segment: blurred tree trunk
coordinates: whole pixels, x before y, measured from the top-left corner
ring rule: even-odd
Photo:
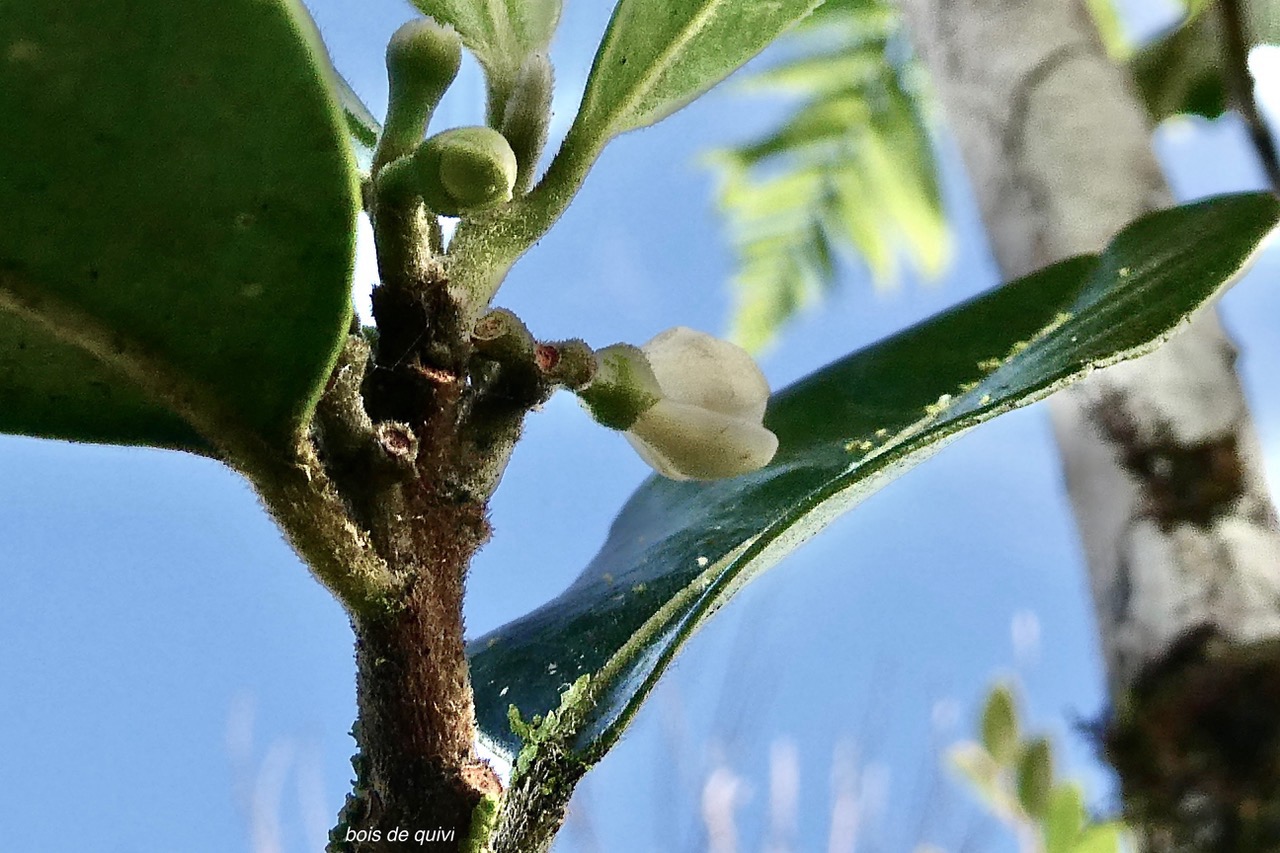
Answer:
[[[1121,776],[1126,813],[1152,850],[1280,850],[1280,533],[1264,480],[1262,457],[1234,366],[1236,351],[1211,308],[1161,349],[1145,358],[1099,372],[1049,404],[1088,568],[1114,708],[1102,734],[1108,757]],[[898,0],[965,159],[997,259],[1006,277],[1017,277],[1073,254],[1096,251],[1127,222],[1171,200],[1150,147],[1150,127],[1125,70],[1109,61],[1082,0]]]

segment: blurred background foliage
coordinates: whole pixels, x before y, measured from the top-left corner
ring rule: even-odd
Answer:
[[[786,94],[798,104],[782,125],[745,145],[717,150],[708,157],[719,177],[718,204],[728,225],[736,261],[731,337],[753,351],[769,343],[780,325],[801,308],[818,300],[838,280],[836,258],[843,253],[858,257],[868,279],[880,288],[894,285],[904,262],[932,277],[945,270],[950,254],[950,240],[944,216],[927,113],[929,99],[895,10],[884,0],[829,0],[783,42],[781,61],[738,84],[748,93]]]
[[[939,120],[922,70],[911,55],[909,42],[893,3],[888,0],[829,0],[784,40],[774,54],[783,57],[736,84],[744,95],[783,95],[796,101],[791,114],[778,126],[746,144],[714,150],[706,159],[718,176],[717,202],[736,258],[730,337],[750,350],[760,351],[798,310],[818,303],[842,278],[841,258],[848,260],[856,276],[880,289],[892,288],[907,269],[933,280],[947,270],[953,246],[939,186],[936,130]],[[1127,64],[1154,123],[1182,114],[1215,119],[1228,108],[1230,87],[1219,6],[1207,0],[1176,0],[1182,20],[1143,45],[1124,32],[1116,0],[1086,0],[1106,49],[1119,62]],[[1280,2],[1256,0],[1239,4],[1250,44],[1280,44]]]

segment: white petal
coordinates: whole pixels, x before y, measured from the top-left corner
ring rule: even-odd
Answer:
[[[735,476],[760,469],[774,457],[778,443],[776,436],[756,420],[732,417],[713,411],[664,399],[643,413],[625,434],[642,458],[662,475],[679,480],[689,479],[710,480]]]
[[[732,416],[757,421],[762,420],[770,393],[768,383],[749,353],[732,343],[686,327],[675,327],[656,336],[641,348],[650,364],[665,396],[673,400]]]

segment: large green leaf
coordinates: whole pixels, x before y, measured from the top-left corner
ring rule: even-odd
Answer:
[[[0,143],[0,430],[61,438],[207,449],[225,430],[279,442],[309,418],[347,326],[358,192],[341,114],[329,91],[327,58],[299,0],[221,0],[215,3],[156,3],[149,0],[68,0],[56,3],[0,2],[0,114],[9,117]]]
[[[845,358],[774,396],[765,421],[781,438],[776,460],[760,472],[725,481],[698,484],[650,478],[626,504],[598,556],[560,598],[470,644],[472,675],[481,730],[496,748],[515,755],[523,745],[508,725],[508,705],[527,718],[559,711],[528,739],[545,745],[551,741],[590,762],[612,745],[685,639],[741,586],[835,517],[958,434],[990,418],[1048,395],[1096,367],[1148,350],[1237,275],[1280,216],[1280,202],[1266,194],[1226,197],[1148,216],[1124,230],[1102,256],[1077,257],[1010,284]],[[537,746],[525,751],[523,767],[536,760]]]
[[[657,122],[689,103],[753,57],[791,25],[808,15],[822,0],[620,0],[598,51],[575,124],[576,131],[598,146],[618,134]]]

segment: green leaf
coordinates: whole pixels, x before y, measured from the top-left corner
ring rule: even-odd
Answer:
[[[1130,69],[1152,120],[1158,122],[1175,115],[1192,114],[1211,119],[1219,116],[1228,108],[1228,95],[1222,68],[1223,45],[1218,15],[1212,12],[1194,16],[1165,36],[1139,50],[1130,61]]]
[[[1188,14],[1181,23],[1137,52],[1130,60],[1130,68],[1152,119],[1157,122],[1175,115],[1184,114],[1198,115],[1210,119],[1216,118],[1230,107],[1229,92],[1224,67],[1227,50],[1220,13],[1216,5],[1203,0],[1187,0],[1184,4]],[[1243,4],[1246,34],[1251,46],[1259,44],[1280,44],[1280,4],[1272,0],[1252,0]]]
[[[981,720],[981,731],[983,745],[993,758],[1002,765],[1008,765],[1017,754],[1020,736],[1018,719],[1015,700],[1011,688],[1006,684],[998,684],[991,691],[985,704]]]
[[[574,126],[578,136],[585,136],[595,148],[619,134],[655,123],[676,111],[715,85],[759,52],[790,26],[807,15],[822,0],[772,0],[766,3],[753,0],[619,0],[598,52]]]
[[[968,428],[1056,391],[1096,367],[1147,351],[1237,275],[1278,220],[1280,202],[1266,194],[1225,197],[1147,216],[1122,232],[1102,256],[1077,257],[1015,282],[840,360],[774,396],[765,421],[782,442],[773,464],[753,474],[708,484],[650,478],[627,503],[597,557],[562,595],[528,615],[472,642],[470,652],[479,723],[486,738],[499,750],[515,756],[522,746],[508,727],[508,707],[514,705],[526,720],[559,708],[558,741],[588,761],[596,759],[616,740],[686,638],[735,591],[837,516]],[[560,707],[561,692],[588,677],[568,707]]]
[[[360,168],[367,171],[370,167],[377,142],[382,130],[380,123],[344,78],[334,70],[331,78],[338,101],[341,106],[345,122]]]
[[[1084,831],[1075,846],[1071,848],[1070,853],[1120,853],[1124,848],[1121,844],[1126,836],[1126,827],[1122,822],[1115,821],[1107,823],[1091,826]]]
[[[1047,813],[1053,788],[1054,770],[1052,749],[1047,739],[1043,737],[1038,737],[1024,744],[1018,759],[1016,783],[1019,803],[1028,815],[1038,819],[1044,817]]]
[[[502,108],[526,59],[534,54],[546,52],[560,19],[562,0],[412,0],[416,8],[440,22],[453,26],[462,38],[465,45],[476,57],[487,75],[491,94],[491,122],[500,121]]]
[[[749,93],[781,93],[808,97],[830,93],[837,93],[878,81],[884,73],[887,60],[885,54],[887,36],[865,44],[842,45],[837,48],[804,52],[799,56],[747,77],[738,88]]]
[[[328,60],[298,0],[222,0],[216,3],[178,4],[131,0],[70,0],[53,4],[7,3],[0,6],[4,61],[0,61],[0,114],[14,116],[0,140],[0,430],[67,439],[184,447],[206,451],[232,434],[283,442],[307,421],[348,324],[358,187],[340,113],[328,89]]]
[[[1073,853],[1075,846],[1087,819],[1082,793],[1078,784],[1068,782],[1059,784],[1054,789],[1043,825],[1046,853]]]

